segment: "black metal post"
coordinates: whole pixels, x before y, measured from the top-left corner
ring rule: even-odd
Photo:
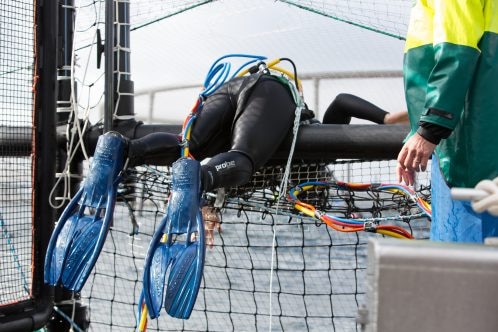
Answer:
[[[114,98],[114,26],[114,0],[106,0],[105,5],[105,46],[104,50],[105,62],[105,90],[104,127],[104,133],[111,130],[113,126]]]
[[[37,188],[33,198],[33,210],[34,240],[33,244],[34,262],[33,280],[38,280],[38,285],[33,284],[33,292],[40,300],[39,305],[44,315],[51,312],[52,292],[50,288],[44,284],[44,265],[45,253],[52,230],[54,217],[54,210],[49,204],[48,197],[55,181],[55,171],[54,162],[55,158],[56,132],[55,128],[56,94],[56,60],[53,55],[57,48],[58,2],[43,2],[41,9],[41,25],[40,36],[37,38],[40,42],[38,58],[39,86],[36,96],[34,112],[36,126],[34,128],[35,153],[34,178],[33,188]]]
[[[67,125],[71,111],[71,67],[73,47],[73,42],[75,18],[74,0],[64,0],[60,5],[59,14],[58,35],[59,49],[57,59],[57,78],[58,86],[57,90],[58,94],[57,103],[57,114],[56,123],[59,125]]]
[[[131,79],[130,48],[130,3],[126,1],[119,1],[117,4],[117,14],[115,28],[114,44],[119,45],[114,52],[114,64],[115,68],[114,77],[114,86],[117,93],[114,97],[117,98],[119,93],[119,103],[115,106],[117,107],[116,114],[120,120],[132,119],[134,115],[134,85]],[[115,103],[117,102],[116,98]]]

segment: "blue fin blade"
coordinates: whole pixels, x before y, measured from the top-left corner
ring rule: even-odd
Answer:
[[[59,235],[56,239],[56,243],[54,247],[53,253],[50,257],[45,264],[45,283],[52,285],[56,284],[60,278],[65,262],[67,252],[71,245],[70,243],[76,230],[77,220],[77,216],[72,215],[62,227],[61,231]]]
[[[149,282],[151,288],[147,293],[150,299],[146,302],[149,313],[152,318],[159,316],[160,310],[162,308],[164,291],[164,287],[166,272],[170,263],[170,252],[164,243],[160,245],[155,252],[150,267],[150,277]]]
[[[145,302],[149,312],[149,316],[153,319],[159,316],[162,305],[162,300],[164,289],[164,281],[167,269],[171,261],[171,256],[169,252],[169,249],[166,244],[161,242],[164,234],[164,230],[169,221],[168,220],[168,215],[166,214],[163,218],[153,234],[147,253],[144,264],[143,281],[143,287],[142,291]]]
[[[54,230],[50,239],[46,253],[44,267],[44,283],[55,286],[58,282],[61,276],[67,253],[71,245],[78,223],[78,213],[73,215],[72,214],[83,192],[80,189],[62,214],[56,227]]]
[[[74,245],[72,246],[67,254],[65,266],[62,275],[62,284],[65,288],[76,292],[80,291],[84,283],[88,277],[91,270],[89,266],[91,263],[91,258],[96,250],[100,253],[100,248],[97,247],[97,242],[101,232],[104,231],[102,219],[98,219],[90,222],[88,226],[74,238]],[[91,219],[90,217],[86,217],[86,219]]]
[[[187,320],[190,316],[196,301],[202,278],[205,258],[205,235],[203,230],[197,234],[195,241],[191,241],[190,232],[185,248],[172,264],[171,270],[168,279],[167,290],[164,307],[166,311],[170,316]],[[202,214],[199,212],[196,219],[196,229],[200,229],[204,230],[202,218]]]
[[[148,284],[145,288],[149,289],[145,293],[149,297],[146,302],[151,318],[155,318],[159,316],[163,304],[166,275],[172,262],[177,259],[178,254],[182,251],[184,247],[183,245],[175,244],[169,247],[165,243],[161,243],[159,247],[155,250],[154,256],[150,265],[150,270]]]

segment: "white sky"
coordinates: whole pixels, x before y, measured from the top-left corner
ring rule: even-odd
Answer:
[[[269,58],[288,57],[296,63],[299,73],[373,70],[401,70],[404,42],[396,39],[363,29],[271,0],[224,0],[205,5],[131,32],[131,76],[137,91],[168,85],[202,83],[209,66],[218,58],[229,53],[246,53],[263,55]],[[383,79],[379,80],[343,80],[324,82],[320,89],[320,110],[322,113],[335,95],[341,92],[355,93],[390,111],[403,110],[405,106],[401,79]],[[197,95],[196,89],[180,93],[169,93],[157,97],[154,105],[155,111],[164,120],[182,120],[188,112]],[[138,115],[144,116],[149,106],[146,98],[136,98],[135,109]],[[305,85],[305,94],[308,104],[314,105],[312,86]]]

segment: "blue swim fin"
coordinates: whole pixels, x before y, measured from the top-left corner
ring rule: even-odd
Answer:
[[[202,276],[204,266],[205,248],[204,242],[205,236],[200,204],[201,195],[200,186],[200,165],[198,161],[186,158],[181,158],[172,165],[172,191],[165,216],[156,230],[151,241],[146,258],[143,277],[143,293],[150,317],[154,318],[158,317],[164,300],[164,306],[168,314],[177,318],[185,319],[189,318],[196,300]]]
[[[79,292],[84,284],[95,264],[104,244],[111,222],[115,204],[117,190],[124,161],[126,142],[121,134],[114,132],[109,132],[99,137],[99,138],[88,176],[80,189],[70,202],[60,217],[56,227],[53,232],[46,253],[44,271],[44,282],[51,285],[61,285],[72,291]]]

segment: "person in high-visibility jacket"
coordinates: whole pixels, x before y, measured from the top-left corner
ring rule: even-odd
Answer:
[[[398,157],[397,175],[399,180],[413,185],[415,172],[426,169],[430,157],[434,152],[432,164],[432,195],[433,217],[431,228],[431,239],[442,241],[469,242],[482,242],[485,237],[498,236],[498,219],[486,213],[475,213],[468,202],[451,200],[449,187],[473,187],[482,179],[492,179],[498,176],[498,0],[418,0],[412,9],[405,47],[404,68],[405,91],[411,126],[411,130]]]

